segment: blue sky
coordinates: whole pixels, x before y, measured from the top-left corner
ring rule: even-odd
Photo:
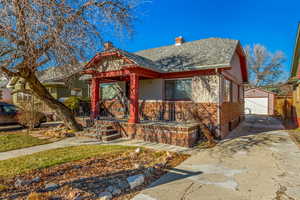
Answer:
[[[272,52],[279,50],[283,51],[287,56],[286,70],[289,71],[292,57],[297,27],[297,24],[300,20],[300,0],[202,0],[153,0],[142,4],[139,9],[140,16],[138,21],[135,24],[135,33],[132,39],[123,39],[121,40],[111,39],[115,46],[132,52],[145,49],[173,44],[176,36],[182,35],[186,41],[197,40],[212,37],[232,38],[240,40],[243,46],[258,43],[264,45]]]

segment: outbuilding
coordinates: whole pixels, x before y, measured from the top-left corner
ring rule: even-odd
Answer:
[[[252,88],[245,91],[245,114],[250,114],[269,115],[274,115],[274,106],[275,94],[272,92],[259,88]]]

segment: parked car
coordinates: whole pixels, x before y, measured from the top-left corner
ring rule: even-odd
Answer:
[[[24,111],[16,106],[12,104],[9,104],[4,102],[0,102],[0,125],[15,124],[19,124],[26,127],[28,125],[23,122],[25,120],[20,120],[21,116],[22,117],[29,112],[28,111]],[[38,112],[34,114],[39,116],[37,123],[33,126],[38,127],[42,122],[46,122],[46,116],[42,113]]]

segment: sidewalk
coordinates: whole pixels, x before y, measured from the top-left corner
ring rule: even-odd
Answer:
[[[65,147],[71,146],[86,145],[97,144],[101,144],[98,141],[93,139],[81,137],[70,137],[72,138],[67,138],[59,141],[43,145],[36,146],[20,149],[5,152],[1,152],[0,155],[0,160],[3,160],[31,154],[47,150]]]
[[[43,145],[35,146],[27,148],[19,149],[0,153],[0,160],[3,160],[31,154],[47,150],[65,147],[71,146],[88,145],[102,145],[119,145],[134,146],[138,146],[159,150],[170,151],[174,152],[190,154],[194,151],[193,150],[189,148],[187,148],[176,146],[165,144],[152,143],[148,142],[134,140],[126,139],[121,139],[109,142],[101,142],[96,139],[84,137],[70,137],[72,138],[67,138],[59,141]]]

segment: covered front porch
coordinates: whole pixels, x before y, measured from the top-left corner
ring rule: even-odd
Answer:
[[[91,118],[94,119],[106,118],[114,116],[107,107],[115,108],[114,113],[121,109],[123,110],[123,116],[118,118],[127,119],[129,123],[140,123],[139,112],[139,94],[140,80],[149,78],[155,76],[151,75],[147,75],[144,70],[139,69],[133,70],[120,70],[112,72],[103,72],[94,74],[90,84],[91,92]],[[125,87],[125,91],[117,91],[120,93],[118,98],[112,99],[101,99],[101,84],[113,83],[120,82],[124,83]],[[126,110],[128,113],[124,111]]]

